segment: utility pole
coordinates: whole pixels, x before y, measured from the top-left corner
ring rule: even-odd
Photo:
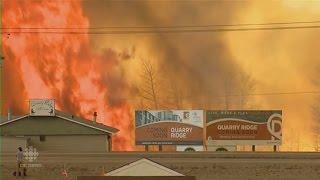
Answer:
[[[4,100],[4,88],[3,86],[4,82],[3,84],[4,78],[4,72],[3,74],[4,70],[3,71],[4,64],[3,66],[4,61],[4,57],[2,56],[1,55],[0,64],[0,98],[1,96],[0,103],[0,122],[2,122],[3,110],[4,106],[3,108]]]
[[[3,79],[4,81],[3,73],[4,75],[3,70],[3,62],[4,58],[5,57],[1,56],[0,63],[0,70],[1,68],[0,77],[0,97],[1,95],[0,104],[0,122],[2,122],[3,108],[4,99],[3,86]]]
[[[3,67],[3,62],[5,58],[4,57],[3,50],[2,45],[3,47],[3,36],[1,36],[0,39],[2,43],[1,44],[0,57],[1,55],[0,64],[0,69],[1,67],[0,76],[0,98],[1,96],[0,103],[0,122],[2,122],[3,111],[4,97],[3,82],[4,78]],[[4,10],[3,5],[3,1],[1,1],[0,4],[0,9],[2,13],[0,15],[0,19],[2,19],[3,14]],[[2,28],[2,24],[1,22],[1,26]],[[1,31],[2,33],[2,30]]]
[[[3,84],[3,61],[4,59],[2,49],[3,42],[2,37],[3,37],[2,35],[0,39],[2,43],[1,44],[0,57],[1,55],[0,64],[1,71],[0,74],[0,97],[1,95],[0,104],[0,122],[2,122],[3,108],[3,90],[2,92]],[[2,13],[3,11],[3,3],[1,0],[0,5],[1,6],[0,9]],[[1,12],[0,18],[2,19],[2,14]],[[2,24],[1,25],[2,27]]]
[[[2,43],[1,44],[0,57],[1,55],[0,60],[0,66],[1,70],[0,75],[0,98],[1,96],[0,103],[0,123],[2,122],[3,108],[3,102],[4,98],[2,89],[3,79],[4,79],[3,76],[4,72],[3,74],[3,61],[4,59],[2,49],[3,51],[2,44],[3,46],[2,42],[3,43],[2,37],[4,37],[1,35],[0,40],[1,40]],[[0,9],[2,13],[0,13],[0,18],[2,21],[2,16],[4,11],[3,10],[3,1],[0,1]],[[0,152],[2,155],[2,141],[0,138]],[[0,171],[0,177],[2,177],[2,171]],[[2,163],[2,156],[0,156],[0,160]],[[1,27],[2,27],[2,22],[4,21],[0,22],[1,23]],[[2,34],[2,30],[3,29],[1,29],[1,33]]]

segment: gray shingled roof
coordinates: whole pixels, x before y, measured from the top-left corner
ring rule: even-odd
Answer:
[[[101,123],[95,122],[91,120],[86,119],[73,115],[60,111],[56,110],[55,111],[56,116],[59,116],[74,120],[81,123],[87,124],[87,125],[102,129],[106,130],[107,131],[111,131],[109,132],[115,133],[119,131],[119,130],[110,126],[105,125]]]

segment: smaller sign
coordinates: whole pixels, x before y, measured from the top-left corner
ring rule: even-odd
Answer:
[[[30,111],[29,109],[30,116],[55,116],[55,104],[54,100],[50,99],[32,99],[29,104],[30,106]]]

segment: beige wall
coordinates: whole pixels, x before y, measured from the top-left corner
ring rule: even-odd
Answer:
[[[75,135],[71,136],[45,136],[45,141],[40,142],[40,137],[38,136],[30,136],[28,141],[28,145],[30,145],[34,147],[39,151],[50,152],[70,152],[74,153],[89,152],[107,152],[108,150],[108,146],[107,135]]]
[[[16,152],[19,150],[16,148],[21,147],[24,149],[26,146],[26,139],[23,137],[6,137],[0,136],[0,142],[1,148],[1,152]]]

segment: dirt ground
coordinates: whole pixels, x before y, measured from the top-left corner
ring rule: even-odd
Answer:
[[[235,179],[239,180],[262,179],[281,179],[299,180],[301,179],[316,180],[320,179],[320,153],[200,153],[196,153],[132,153],[84,154],[56,154],[42,153],[39,157],[33,164],[41,165],[41,167],[28,168],[28,176],[22,179],[35,180],[77,179],[75,178],[80,175],[101,175],[123,165],[134,161],[144,157],[149,158],[165,166],[185,175],[196,176],[197,180],[214,180],[219,179],[228,180]],[[1,165],[2,180],[18,179],[11,175],[15,168],[15,159],[14,154],[2,154]],[[62,176],[64,169],[67,171],[68,177]]]

